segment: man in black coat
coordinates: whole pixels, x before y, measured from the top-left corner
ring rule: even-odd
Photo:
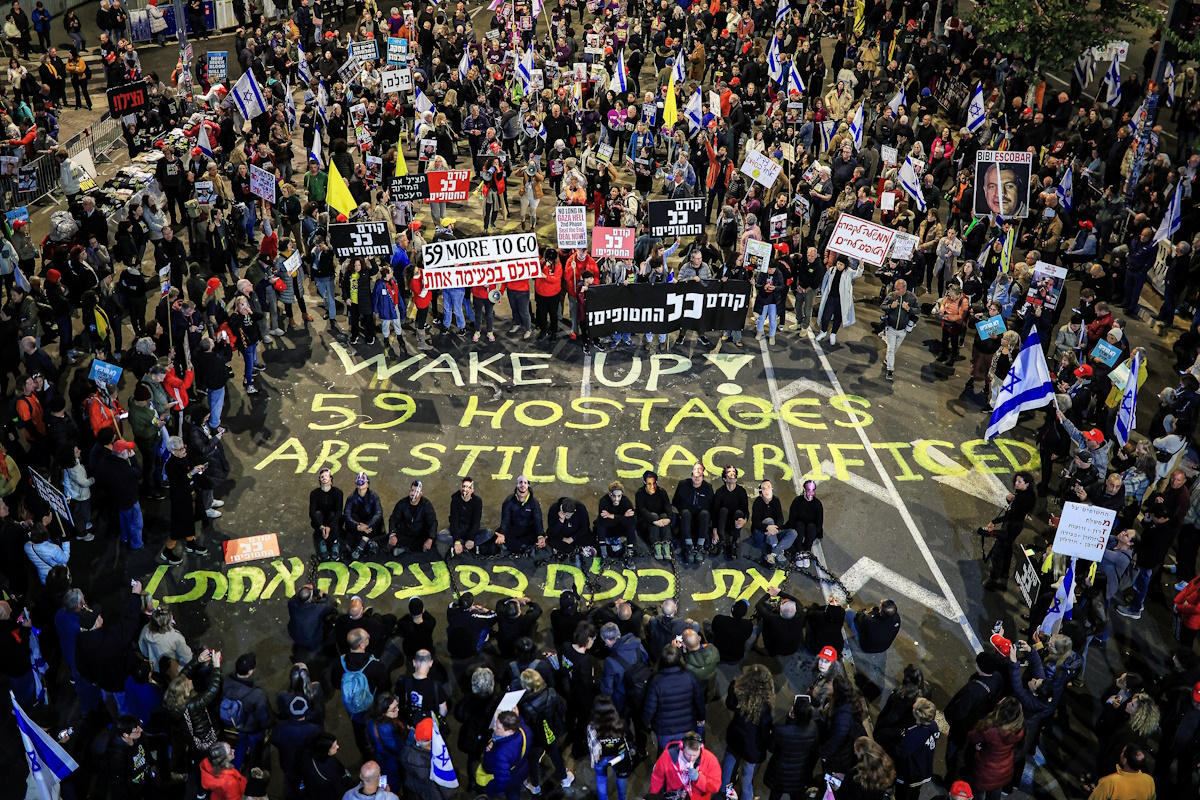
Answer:
[[[777,587],[770,587],[763,598],[756,604],[756,613],[760,621],[761,633],[761,641],[768,654],[774,656],[791,656],[798,652],[804,642],[805,618],[797,614],[798,603],[795,598],[783,592]]]
[[[711,506],[714,495],[713,487],[704,478],[705,469],[701,463],[693,465],[691,478],[679,482],[672,498],[672,506],[679,522],[679,527],[685,546],[684,562],[700,563],[703,559],[702,553],[714,531],[711,518]]]
[[[96,209],[94,197],[86,194],[81,200],[81,206],[82,214],[79,220],[80,229],[79,233],[80,241],[86,242],[94,235],[100,244],[108,248],[110,242],[108,224],[108,219],[103,213]]]
[[[1008,669],[1007,660],[997,653],[987,652],[976,655],[977,671],[951,699],[944,712],[949,726],[948,744],[946,757],[948,774],[953,774],[954,759],[965,744],[967,735],[977,722],[989,713],[1003,696],[1005,687],[1005,675]]]
[[[107,754],[108,795],[114,800],[143,800],[146,796],[151,777],[149,760],[145,748],[140,741],[143,732],[140,720],[132,714],[122,714],[114,726],[112,739]]]
[[[131,649],[140,629],[142,584],[134,579],[131,584],[131,594],[119,616],[107,625],[98,610],[86,609],[79,614],[81,632],[76,642],[76,664],[80,677],[100,689],[106,697],[113,696],[123,697],[126,680],[130,673]]]
[[[423,496],[423,483],[419,480],[414,480],[411,485],[408,498],[397,502],[389,518],[389,535],[388,544],[392,549],[392,554],[395,558],[408,553],[427,551],[433,547],[438,532],[436,514],[431,502]]]
[[[234,674],[224,681],[221,709],[222,722],[236,722],[237,736],[233,762],[236,768],[246,771],[255,766],[259,766],[262,744],[267,731],[272,726],[267,698],[263,690],[255,685],[254,675],[257,665],[256,656],[253,652],[240,655],[236,661]],[[227,713],[231,714],[231,719],[226,717]]]
[[[887,683],[886,662],[887,654],[901,628],[901,618],[894,600],[889,599],[866,610],[860,610],[848,619],[850,630],[856,636],[855,661],[858,675],[877,688]]]
[[[311,664],[322,648],[325,634],[325,619],[334,610],[333,600],[309,584],[305,584],[288,602],[288,633],[293,643],[293,660]]]

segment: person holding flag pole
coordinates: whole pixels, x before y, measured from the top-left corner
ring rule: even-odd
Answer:
[[[14,693],[10,691],[10,695],[12,706],[28,763],[28,768],[41,800],[60,800],[60,783],[78,769],[78,764],[51,736],[32,720],[18,702]]]

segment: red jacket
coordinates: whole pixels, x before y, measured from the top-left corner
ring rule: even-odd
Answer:
[[[556,261],[549,265],[543,264],[543,272],[535,280],[535,290],[537,295],[543,297],[555,297],[561,292],[562,286],[563,270],[560,263]]]
[[[582,261],[578,260],[577,253],[573,253],[567,260],[563,273],[563,279],[566,283],[568,296],[577,297],[577,288],[582,282],[584,272],[591,272],[598,284],[600,278],[598,266],[590,254],[586,255]]]
[[[163,382],[163,386],[169,398],[177,402],[174,410],[181,411],[187,408],[188,402],[188,390],[192,387],[194,375],[192,370],[187,370],[183,378],[178,377],[176,370],[172,368],[168,370]]]
[[[972,755],[970,769],[970,784],[977,791],[988,791],[1003,788],[1011,781],[1014,765],[1014,748],[1024,738],[1024,728],[1011,732],[1003,731],[998,728],[989,728],[982,731],[971,731],[968,735],[969,751]]]
[[[1194,578],[1174,598],[1175,611],[1180,614],[1182,624],[1186,629],[1195,631],[1200,629],[1200,578]]]
[[[721,788],[721,767],[716,757],[706,748],[702,749],[698,765],[699,778],[693,783],[686,782],[687,772],[680,773],[677,761],[682,743],[677,741],[668,744],[654,766],[651,777],[650,794],[659,795],[663,793],[687,789],[690,800],[710,800],[711,796]]]
[[[1114,318],[1111,312],[1101,315],[1097,315],[1093,321],[1086,326],[1089,346],[1105,338],[1112,327],[1114,322]]]
[[[410,280],[410,286],[412,297],[416,307],[420,309],[428,308],[432,300],[432,292],[424,287],[423,273],[421,277],[415,277]]]
[[[213,775],[211,762],[207,758],[202,761],[201,768],[201,786],[211,792],[211,800],[242,800],[248,780],[237,770],[231,767],[226,769],[219,775]]]

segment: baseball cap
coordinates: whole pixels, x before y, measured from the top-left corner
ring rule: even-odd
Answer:
[[[428,717],[417,724],[415,731],[415,739],[419,742],[427,742],[432,740],[433,724],[432,718]]]
[[[214,276],[208,279],[206,283],[207,290],[206,293],[209,294],[215,293],[221,286],[221,279]]]
[[[415,231],[419,231],[423,224],[418,220],[414,220],[410,225],[410,228]]]
[[[1082,433],[1087,440],[1101,444],[1104,440],[1104,434],[1099,429],[1093,428]]]
[[[989,640],[993,647],[1002,655],[1007,658],[1010,653],[1012,645],[1011,641],[1000,634],[992,634]]]
[[[448,226],[456,224],[457,220],[453,217],[444,217],[442,221],[443,226]]]
[[[364,472],[360,472],[356,475],[355,482],[355,486],[366,486],[369,482],[368,475]]]
[[[955,800],[973,800],[974,796],[970,785],[964,781],[957,781],[952,784],[950,790],[949,797]]]
[[[830,662],[834,662],[838,660],[837,651],[831,646],[826,645],[822,648],[818,656],[819,660]]]
[[[1084,364],[1077,367],[1074,371],[1075,377],[1091,377],[1093,373],[1093,369],[1090,365]]]
[[[128,452],[130,453],[135,452],[135,445],[131,442],[124,440],[117,440],[113,445],[113,453],[120,454]]]
[[[1192,697],[1193,701],[1200,702],[1200,682],[1198,682],[1193,686]]]
[[[1093,461],[1093,457],[1091,452],[1087,450],[1082,450],[1076,454],[1076,458],[1085,465],[1091,464]]]

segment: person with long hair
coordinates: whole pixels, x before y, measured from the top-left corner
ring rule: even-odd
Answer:
[[[187,747],[192,783],[198,785],[200,781],[199,769],[201,761],[209,755],[209,749],[217,743],[217,737],[208,708],[220,694],[222,684],[221,663],[221,653],[205,650],[186,664],[168,686],[163,701],[163,707],[175,725],[181,727]],[[208,670],[208,685],[203,691],[197,692],[192,678],[203,669]]]
[[[1006,588],[1011,570],[1013,546],[1024,529],[1028,515],[1034,511],[1037,503],[1037,493],[1032,474],[1026,471],[1015,473],[1013,480],[1013,491],[1007,495],[1005,509],[984,528],[977,529],[978,535],[995,538],[995,543],[988,557],[991,562],[991,574],[984,588],[990,591],[1001,591]]]
[[[171,610],[166,604],[160,603],[152,612],[149,623],[140,632],[138,645],[141,652],[151,664],[155,672],[171,676],[178,674],[181,667],[191,662],[193,654],[184,637],[175,627]]]
[[[400,765],[401,754],[408,736],[408,727],[400,718],[400,705],[397,696],[390,692],[380,692],[375,698],[368,712],[366,727],[367,738],[371,745],[382,773],[387,779],[391,787],[403,787],[403,776]]]
[[[914,664],[909,664],[904,667],[900,684],[890,694],[874,724],[872,732],[873,738],[895,759],[896,748],[904,731],[916,722],[913,711],[916,700],[930,697],[932,688],[926,680],[920,667]]]
[[[836,793],[837,800],[891,800],[893,788],[896,782],[896,770],[891,758],[877,742],[864,735],[856,738],[853,744],[853,752],[855,759],[853,770],[847,772],[841,786]]]
[[[731,683],[727,694],[726,707],[735,713],[726,731],[726,749],[722,762],[722,785],[729,786],[732,782],[737,764],[742,764],[740,798],[753,798],[753,779],[756,767],[765,760],[774,728],[772,714],[775,691],[770,671],[762,663],[747,666],[742,674]]]
[[[277,693],[277,712],[280,717],[286,716],[293,700],[297,697],[303,697],[309,707],[305,717],[307,721],[324,727],[325,714],[324,707],[325,699],[322,685],[312,679],[307,664],[298,661],[290,667],[287,688]]]
[[[1094,785],[1098,779],[1114,771],[1120,753],[1128,745],[1139,746],[1151,753],[1151,739],[1161,731],[1161,710],[1148,693],[1140,690],[1142,679],[1134,673],[1125,673],[1117,679],[1117,692],[1106,699],[1104,709],[1094,728],[1097,734],[1096,762],[1094,771],[1081,777],[1081,782],[1086,789]],[[1137,686],[1139,691],[1129,694],[1130,686]]]
[[[587,743],[594,771],[596,790],[599,800],[608,800],[608,768],[612,767],[615,777],[618,800],[626,800],[626,782],[634,767],[633,750],[629,745],[628,734],[621,714],[609,696],[600,694],[593,703],[592,717],[586,728]]]
[[[1025,736],[1025,719],[1021,704],[1015,697],[1009,696],[1001,700],[993,711],[981,720],[968,735],[969,751],[968,779],[977,800],[1000,800],[1002,789],[1010,784],[1014,777],[1015,749]]]
[[[822,708],[819,728],[821,732],[819,750],[822,760],[822,769],[828,773],[848,773],[855,765],[854,743],[856,738],[865,733],[864,721],[867,717],[866,701],[846,676],[838,675],[832,680],[830,693]]]
[[[233,765],[233,750],[226,742],[218,742],[209,747],[208,755],[201,764],[201,777],[200,784],[204,789],[209,791],[211,800],[243,800],[248,780]]]

